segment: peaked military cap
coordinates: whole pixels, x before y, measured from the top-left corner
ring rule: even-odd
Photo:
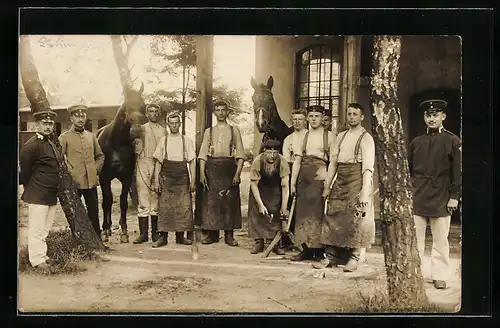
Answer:
[[[447,102],[441,99],[430,99],[424,101],[420,103],[420,109],[424,111],[424,113],[429,113],[427,114],[438,112],[443,112],[447,106]]]
[[[84,105],[74,105],[72,106],[71,106],[67,109],[70,115],[76,115],[74,114],[81,115],[86,114],[88,110],[88,107]]]
[[[306,109],[308,113],[313,112],[318,112],[324,114],[325,112],[325,108],[321,105],[311,105],[306,108]]]
[[[263,144],[263,145],[262,149],[266,150],[267,149],[272,149],[280,151],[281,145],[280,141],[273,139],[267,139]]]
[[[329,109],[325,109],[324,111],[324,115],[327,116],[331,117],[332,115],[332,110]]]
[[[32,114],[35,119],[35,121],[51,122],[53,123],[55,118],[57,115],[54,111],[50,110],[44,110]]]

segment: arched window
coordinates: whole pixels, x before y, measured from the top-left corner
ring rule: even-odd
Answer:
[[[339,116],[339,103],[341,83],[340,61],[341,59],[340,53],[333,47],[329,45],[314,45],[297,52],[296,65],[297,70],[296,79],[296,106],[300,108],[305,108],[310,105],[319,104],[332,111],[332,131],[337,131]]]

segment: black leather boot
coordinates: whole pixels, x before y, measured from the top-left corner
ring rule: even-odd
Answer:
[[[202,240],[202,244],[210,244],[219,242],[219,231],[217,230],[208,230],[207,232],[207,236],[206,238]]]
[[[182,232],[176,232],[176,244],[187,245],[191,245],[192,243],[192,241],[184,237],[184,232],[180,231]]]
[[[252,254],[256,254],[264,251],[264,240],[262,239],[255,239],[255,244],[252,249],[250,253]]]
[[[188,231],[186,235],[186,239],[187,239],[191,241],[192,241],[194,240],[193,235],[193,231]]]
[[[155,242],[158,240],[159,236],[159,234],[157,230],[158,226],[158,216],[152,215],[151,216],[151,237],[153,242]]]
[[[140,234],[133,242],[135,244],[140,244],[148,241],[148,218],[146,217],[138,217],[139,224],[139,228]]]
[[[168,232],[159,232],[159,237],[156,242],[155,241],[152,245],[153,248],[156,248],[164,246],[168,244]]]
[[[285,252],[283,248],[278,244],[276,245],[275,245],[272,251],[277,255],[285,255]]]
[[[308,248],[304,247],[302,251],[298,254],[291,257],[290,258],[291,261],[301,261],[308,260],[312,259],[311,251]]]
[[[232,230],[225,230],[225,243],[228,245],[233,247],[238,246],[238,242],[234,239],[234,231]]]

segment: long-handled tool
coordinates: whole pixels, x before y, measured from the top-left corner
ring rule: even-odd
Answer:
[[[294,236],[290,229],[291,222],[295,208],[296,200],[296,195],[294,195],[291,206],[288,218],[281,218],[281,224],[280,229],[276,234],[276,235],[269,245],[263,253],[262,258],[266,258],[270,253],[275,246],[279,241],[283,235],[288,235],[293,244],[294,242]]]
[[[198,238],[198,232],[199,228],[196,223],[196,196],[197,192],[193,192],[195,193],[195,197],[194,198],[191,192],[190,195],[193,212],[193,222],[194,220],[193,229],[193,237],[191,250],[191,254],[192,260],[198,260],[199,256]]]

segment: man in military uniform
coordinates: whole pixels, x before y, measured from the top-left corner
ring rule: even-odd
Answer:
[[[443,122],[446,118],[445,110],[447,106],[446,101],[439,99],[432,99],[421,102],[420,107],[424,114],[424,120],[427,126],[426,133],[415,138],[410,142],[408,157],[413,193],[413,210],[419,254],[424,268],[425,232],[429,220],[433,240],[431,258],[431,275],[435,289],[446,289],[446,278],[449,268],[449,248],[448,237],[452,212],[457,210],[461,192],[461,140],[455,135],[443,127]]]
[[[21,199],[28,204],[29,217],[28,226],[28,246],[29,260],[32,266],[43,271],[50,270],[51,260],[46,256],[47,249],[46,238],[54,222],[57,202],[57,193],[60,182],[60,169],[63,158],[60,152],[50,139],[54,129],[54,120],[56,113],[49,110],[33,113],[36,123],[36,135],[29,139],[21,149],[19,155],[20,166],[19,183],[25,187]]]
[[[323,185],[326,178],[331,144],[335,141],[335,137],[333,133],[323,128],[322,123],[322,119],[324,111],[324,107],[320,105],[312,105],[307,108],[309,125],[310,129],[306,132],[302,144],[294,149],[295,161],[292,168],[291,185],[291,195],[296,194],[295,220],[295,245],[303,245],[303,251],[291,258],[294,261],[301,261],[313,258],[319,260],[323,255],[324,251],[323,246],[320,240],[322,217],[323,219],[324,203],[322,197]]]
[[[288,217],[287,205],[289,196],[289,179],[290,169],[288,164],[279,153],[282,144],[277,140],[269,139],[263,145],[263,152],[256,157],[253,162],[250,171],[250,192],[248,212],[249,225],[248,230],[248,237],[255,239],[255,244],[250,254],[256,254],[264,251],[265,243],[271,241],[280,229],[281,223],[281,217]],[[285,254],[284,250],[276,244],[273,250],[276,254],[281,255]]]
[[[83,105],[76,105],[68,108],[68,110],[72,124],[70,129],[59,136],[62,152],[66,159],[68,168],[73,180],[77,186],[79,197],[83,195],[87,209],[88,216],[96,233],[100,236],[98,201],[97,187],[99,183],[98,177],[104,163],[104,156],[96,137],[93,133],[86,131],[84,127],[87,120],[87,114],[88,108]]]
[[[132,242],[135,244],[140,244],[148,241],[149,218],[151,218],[151,237],[153,242],[157,241],[159,237],[158,231],[158,194],[155,188],[155,183],[154,179],[157,174],[155,174],[155,159],[153,155],[161,139],[166,136],[166,128],[157,122],[161,114],[160,106],[156,104],[150,104],[146,106],[146,115],[149,121],[141,126],[140,138],[135,139],[136,165],[136,182],[138,197],[138,220],[140,235]]]
[[[225,230],[225,243],[230,246],[239,246],[233,235],[233,230],[241,228],[242,219],[241,214],[241,202],[239,184],[245,156],[240,132],[238,128],[227,123],[227,118],[231,110],[225,100],[219,100],[214,103],[214,114],[217,119],[217,124],[213,127],[207,128],[204,133],[203,139],[198,157],[200,161],[200,182],[203,186],[201,205],[202,229],[208,231],[208,235],[201,243],[206,244],[211,244],[219,241],[219,230]]]

